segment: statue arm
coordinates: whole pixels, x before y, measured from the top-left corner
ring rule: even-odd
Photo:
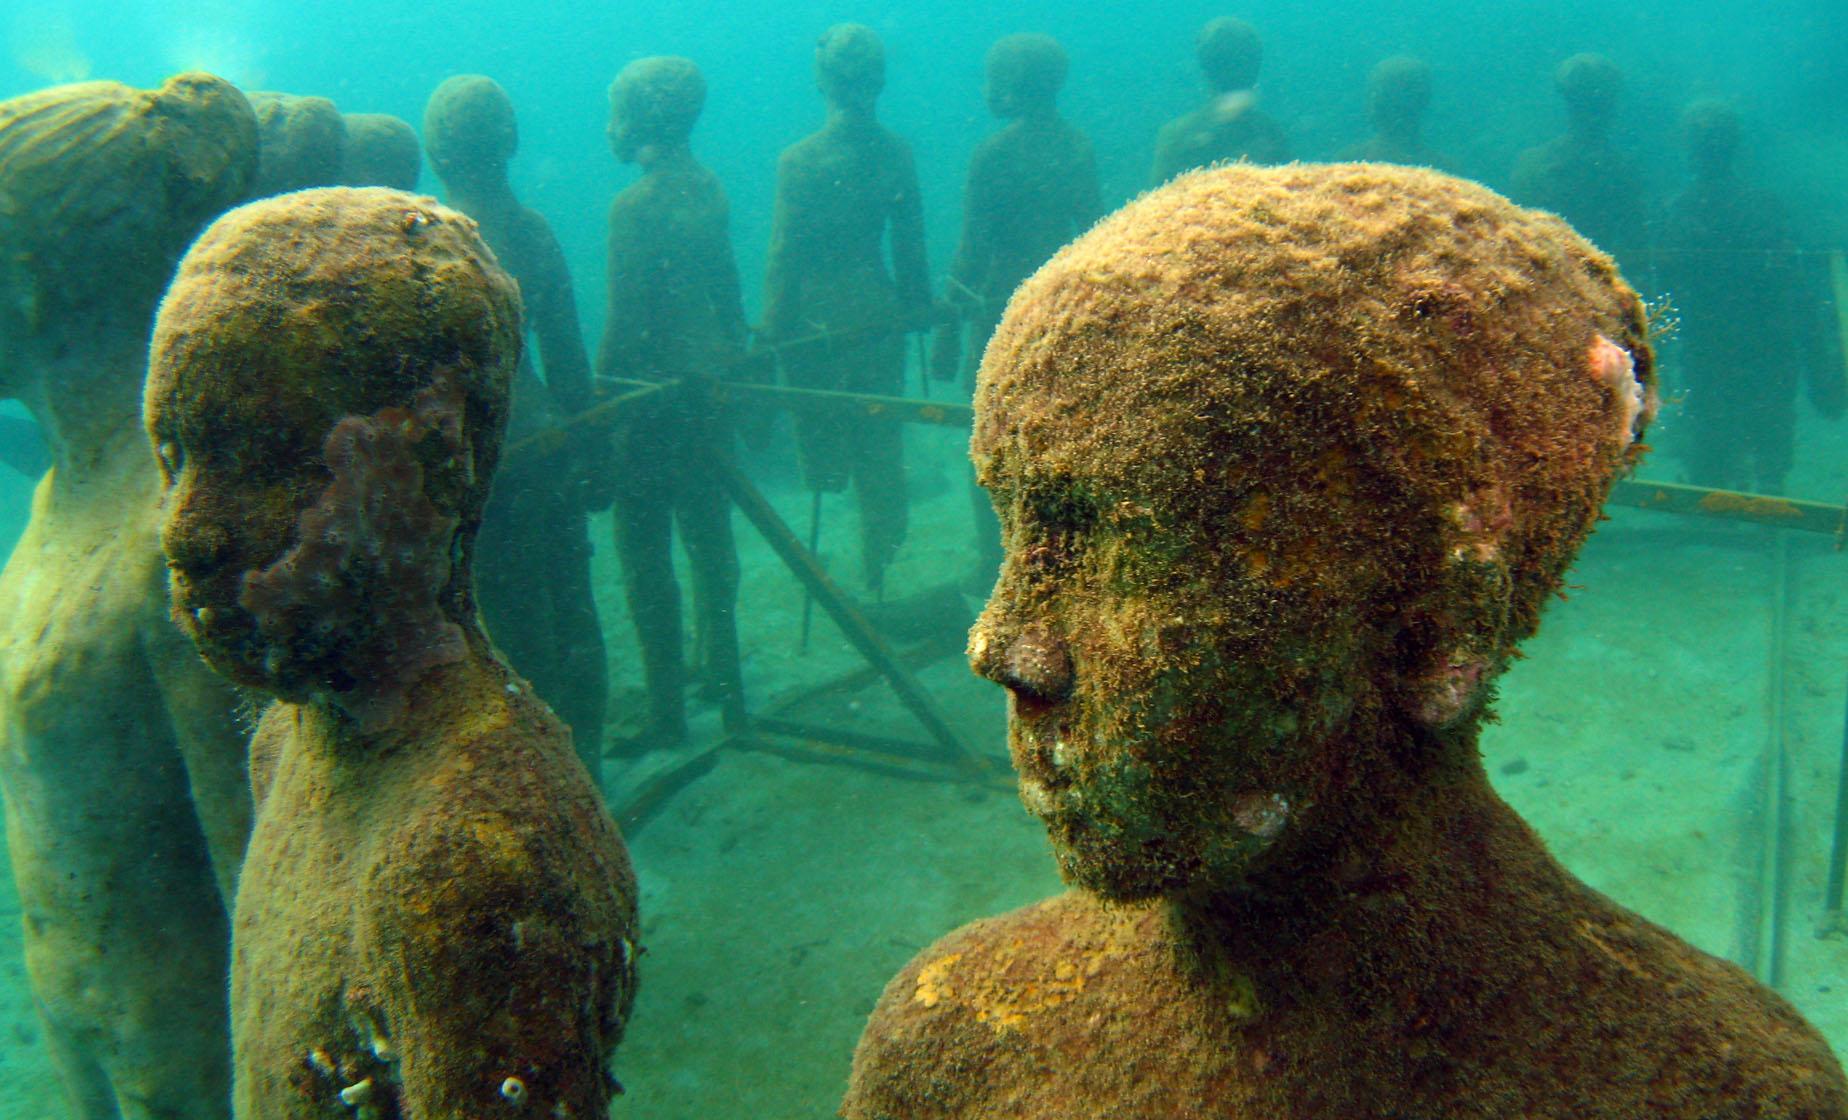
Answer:
[[[548,223],[534,214],[531,230],[532,265],[523,285],[529,327],[536,336],[545,380],[559,404],[570,414],[580,413],[592,405],[589,365],[579,323],[572,280],[561,248]]]
[[[920,314],[928,310],[931,303],[926,262],[923,213],[915,165],[910,150],[901,143],[897,146],[894,188],[890,221],[891,258],[898,296],[905,313]]]
[[[794,256],[792,225],[799,207],[797,173],[789,153],[785,153],[779,162],[770,241],[765,274],[762,332],[769,340],[784,339],[792,333],[799,315],[797,288],[797,268]]]
[[[623,199],[619,198],[611,208],[607,246],[606,309],[602,339],[598,353],[596,371],[599,377],[635,377],[644,372],[638,368],[638,342],[646,326],[647,293],[641,261],[646,259],[640,231]]]
[[[185,768],[194,806],[227,910],[231,907],[253,816],[253,795],[249,767],[250,737],[239,721],[240,697],[235,688],[207,667],[177,628],[164,616],[151,620],[143,637],[143,652],[161,698],[175,745]]]

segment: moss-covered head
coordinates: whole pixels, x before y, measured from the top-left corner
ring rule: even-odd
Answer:
[[[380,188],[330,188],[282,196],[236,209],[211,226],[187,254],[156,319],[145,415],[167,488],[162,543],[170,561],[174,617],[219,672],[290,699],[367,699],[359,690],[409,683],[391,679],[438,655],[475,624],[469,558],[506,424],[510,373],[518,357],[520,309],[516,285],[496,264],[469,219],[423,198]]]
[[[1574,55],[1561,62],[1555,70],[1555,87],[1565,104],[1571,124],[1578,130],[1600,132],[1608,127],[1624,84],[1624,75],[1613,61],[1602,55],[1587,52]]]
[[[1068,61],[1065,49],[1050,35],[1025,33],[1006,36],[992,46],[986,58],[986,100],[994,115],[1004,119],[1051,112],[1067,77]]]
[[[415,189],[421,174],[422,152],[417,136],[409,123],[393,115],[376,113],[343,113],[347,140],[343,185],[359,187],[376,186],[408,191]]]
[[[188,73],[172,78],[155,90],[139,90],[110,81],[61,86],[0,102],[0,395],[12,395],[6,379],[25,367],[16,351],[33,336],[75,337],[112,326],[142,332],[176,261],[203,224],[247,193],[257,164],[256,124],[250,106],[233,86],[208,74]]]
[[[1684,140],[1692,167],[1698,176],[1708,178],[1724,177],[1732,172],[1741,139],[1742,128],[1738,111],[1729,103],[1721,99],[1703,98],[1690,103],[1682,112],[1680,121]]]
[[[1381,61],[1370,72],[1367,91],[1368,118],[1377,131],[1389,135],[1416,134],[1429,105],[1432,93],[1431,69],[1423,60],[1409,56],[1394,56]]]
[[[650,162],[644,157],[649,148],[658,151],[685,145],[704,107],[707,89],[705,81],[697,65],[687,58],[665,56],[639,59],[624,67],[609,89],[611,116],[607,133],[613,155],[621,162]]]
[[[257,179],[250,194],[259,198],[308,188],[330,186],[343,182],[348,138],[345,120],[332,101],[322,97],[260,91],[248,95],[258,121],[260,155]]]
[[[1298,834],[1368,795],[1368,776],[1448,752],[1473,735],[1498,676],[1592,527],[1612,479],[1640,452],[1635,440],[1653,408],[1653,364],[1640,303],[1607,259],[1553,216],[1520,209],[1484,188],[1432,172],[1375,165],[1220,168],[1187,176],[1129,205],[1062,252],[1017,291],[980,369],[972,454],[1002,520],[1008,556],[992,598],[970,637],[973,667],[1011,690],[1010,739],[1026,802],[1048,825],[1067,877],[1108,895],[1130,899],[1237,880]]]
[[[518,129],[513,105],[506,91],[496,81],[483,75],[469,74],[449,77],[432,92],[424,111],[424,141],[432,166],[444,181],[505,175],[507,166],[518,149]]]
[[[870,113],[885,86],[885,55],[882,41],[871,28],[858,23],[842,23],[830,27],[819,39],[815,53],[815,69],[818,87],[829,104],[838,109]]]
[[[1212,19],[1203,26],[1196,39],[1196,55],[1198,63],[1211,89],[1217,94],[1249,89],[1256,85],[1262,62],[1262,45],[1256,29],[1246,21],[1230,17]]]

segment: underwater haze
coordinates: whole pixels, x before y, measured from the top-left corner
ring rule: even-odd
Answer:
[[[1369,138],[1368,79],[1381,60],[1408,55],[1428,62],[1432,93],[1421,135],[1451,172],[1514,198],[1522,155],[1567,130],[1555,69],[1582,51],[1606,56],[1624,78],[1608,134],[1635,172],[1647,244],[1604,247],[1657,317],[1662,406],[1643,459],[1505,680],[1481,748],[1490,779],[1568,869],[1606,895],[1770,985],[1848,1057],[1848,926],[1829,864],[1842,858],[1848,664],[1848,360],[1848,4],[1835,0],[1600,3],[1589,0],[1336,0],[1275,4],[897,0],[561,5],[509,0],[146,3],[13,0],[0,15],[0,101],[63,83],[108,79],[151,90],[179,71],[206,70],[240,87],[330,98],[345,113],[392,113],[421,131],[430,93],[454,74],[486,74],[505,88],[519,117],[513,191],[556,232],[593,362],[604,328],[611,199],[639,176],[610,152],[610,82],[631,61],[666,54],[693,59],[709,87],[691,148],[724,186],[746,320],[764,316],[780,154],[824,122],[814,71],[817,38],[832,24],[862,22],[883,38],[887,80],[878,115],[915,155],[931,294],[946,302],[972,152],[999,126],[984,97],[985,54],[1000,37],[1024,31],[1055,36],[1070,57],[1059,113],[1094,143],[1101,215],[1147,192],[1160,128],[1205,100],[1194,37],[1215,17],[1249,19],[1264,42],[1255,105],[1282,127],[1294,160],[1328,162]],[[649,743],[646,660],[609,510],[588,516],[589,577],[609,699],[594,758],[640,882],[640,993],[613,1068],[624,1089],[610,1115],[661,1118],[834,1116],[846,1088],[855,1044],[886,983],[923,948],[962,924],[1030,904],[1062,889],[1044,826],[1022,808],[1008,763],[1006,691],[970,673],[963,642],[993,573],[970,510],[969,430],[924,410],[906,415],[901,489],[911,522],[880,580],[861,578],[861,511],[849,493],[810,494],[800,431],[783,416],[737,463],[831,576],[871,616],[898,668],[875,667],[792,572],[786,549],[728,503],[739,566],[735,617],[743,693],[763,736],[742,735],[707,680],[687,680],[685,741]],[[28,974],[12,872],[0,895],[0,1120],[109,1116],[68,1110]],[[1703,230],[1689,157],[1689,105],[1729,105],[1738,129],[1737,177],[1769,202],[1709,245],[1676,240]],[[26,529],[43,460],[27,401],[0,398],[0,559]],[[1739,412],[1709,403],[1778,394],[1783,445],[1742,466]],[[903,345],[901,396],[961,407],[964,382],[931,382],[920,330]],[[1772,273],[1791,286],[1777,332],[1735,294]],[[688,658],[704,651],[688,557],[674,546]],[[980,767],[933,752],[932,740],[965,743]],[[442,184],[426,161],[417,191],[442,198]],[[1705,382],[1702,362],[1724,367],[1730,388]]]

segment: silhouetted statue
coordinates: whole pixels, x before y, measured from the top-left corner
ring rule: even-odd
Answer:
[[[590,582],[590,547],[585,511],[599,502],[591,483],[606,454],[596,432],[580,428],[559,452],[517,454],[503,465],[490,497],[476,555],[477,594],[489,634],[573,731],[577,752],[594,779],[599,779],[607,692],[607,661]],[[520,285],[526,331],[535,339],[545,380],[541,381],[526,347],[515,378],[511,445],[590,407],[592,399],[588,365],[569,272],[560,246],[544,216],[520,204],[508,181],[508,165],[519,143],[512,101],[497,83],[479,74],[447,78],[432,94],[424,114],[425,145],[451,205],[474,219],[500,263]]]
[[[1780,493],[1792,462],[1798,381],[1806,382],[1812,402],[1829,417],[1840,416],[1848,399],[1839,357],[1817,312],[1827,306],[1805,264],[1782,205],[1770,193],[1741,179],[1735,167],[1741,127],[1736,112],[1720,101],[1702,101],[1689,106],[1681,119],[1694,181],[1669,204],[1663,232],[1661,276],[1680,321],[1673,340],[1681,375],[1682,411],[1689,424],[1682,450],[1690,481],[1701,485]]]
[[[783,368],[789,384],[803,388],[896,395],[903,386],[905,330],[926,327],[931,316],[918,180],[909,146],[876,120],[875,106],[885,82],[884,48],[871,28],[841,23],[822,35],[815,52],[816,81],[830,111],[825,126],[781,153],[760,337],[783,346]],[[796,411],[796,430],[805,481],[810,490],[836,492],[853,483],[859,504],[862,572],[868,588],[881,587],[885,568],[905,537],[907,522],[902,430],[895,421],[870,418],[852,407],[807,403]],[[797,341],[818,334],[828,336],[795,346]],[[891,267],[885,264],[888,235]]]
[[[1288,140],[1279,124],[1257,106],[1256,85],[1262,60],[1262,46],[1255,29],[1243,20],[1224,17],[1211,20],[1201,29],[1196,42],[1197,61],[1209,87],[1210,99],[1201,107],[1165,124],[1158,134],[1151,183],[1157,186],[1185,171],[1217,163],[1244,160],[1260,164],[1284,163],[1290,159]]]
[[[1517,208],[1482,187],[1422,169],[1353,164],[1223,168],[1182,178],[1106,219],[1021,286],[987,351],[978,382],[972,454],[1006,528],[1007,563],[968,644],[973,668],[1010,691],[1009,742],[1025,805],[1045,824],[1063,875],[1077,890],[955,931],[921,953],[886,989],[859,1043],[843,1113],[849,1120],[1324,1118],[1620,1120],[1837,1120],[1848,1113],[1848,1088],[1826,1042],[1781,997],[1589,889],[1561,868],[1486,780],[1477,744],[1497,680],[1555,592],[1656,407],[1643,305],[1604,256],[1552,216]]]
[[[1016,34],[997,41],[987,55],[986,98],[992,114],[1011,123],[985,139],[972,156],[965,189],[962,234],[950,269],[947,302],[956,308],[959,319],[938,326],[932,353],[932,376],[946,380],[966,371],[970,376],[1013,288],[1096,219],[1099,207],[1097,174],[1091,141],[1058,114],[1056,100],[1069,68],[1064,50],[1050,35]],[[978,550],[972,581],[986,591],[1001,560],[999,527],[984,491],[972,488]]]
[[[696,65],[682,57],[640,59],[624,68],[610,88],[609,144],[618,161],[639,164],[643,175],[614,199],[609,216],[607,315],[598,360],[598,375],[667,383],[669,387],[620,413],[613,473],[616,539],[630,612],[637,630],[649,703],[648,723],[628,747],[635,752],[676,743],[686,738],[681,597],[671,558],[673,527],[677,522],[692,574],[698,666],[703,685],[719,705],[726,730],[742,730],[745,718],[735,614],[739,568],[730,520],[730,501],[713,469],[730,456],[731,428],[714,391],[719,378],[739,375],[748,335],[729,230],[729,204],[718,180],[690,152],[690,135],[705,103],[706,85]]]
[[[1555,86],[1566,107],[1568,131],[1550,142],[1522,152],[1514,170],[1511,194],[1519,202],[1557,213],[1600,248],[1636,268],[1646,247],[1645,204],[1637,162],[1610,138],[1624,76],[1614,63],[1600,55],[1584,53],[1567,58],[1555,71]]]
[[[1368,139],[1341,152],[1344,160],[1387,162],[1447,170],[1450,161],[1429,147],[1422,137],[1423,121],[1429,106],[1432,86],[1430,68],[1423,60],[1408,56],[1395,56],[1381,61],[1370,72],[1367,89],[1367,113],[1374,132]]]

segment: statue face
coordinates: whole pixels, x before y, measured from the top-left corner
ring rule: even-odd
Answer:
[[[1057,453],[1060,470],[1047,472],[1010,447],[986,458],[983,482],[994,495],[1008,551],[997,586],[969,641],[973,668],[1010,689],[1010,748],[1025,803],[1046,825],[1065,877],[1107,897],[1132,900],[1185,889],[1190,883],[1234,881],[1257,866],[1341,780],[1343,732],[1357,703],[1371,694],[1363,663],[1364,633],[1329,622],[1365,611],[1362,602],[1330,602],[1323,588],[1278,583],[1289,550],[1304,548],[1300,526],[1267,524],[1274,499],[1230,503],[1238,535],[1227,534],[1224,518],[1189,497],[1189,477],[1123,491],[1103,481],[1112,475]],[[1192,462],[1184,438],[1176,443],[1174,462]]]
[[[252,379],[251,385],[227,387],[224,393],[183,392],[173,381],[155,383],[147,401],[147,418],[164,484],[161,546],[168,557],[172,617],[216,670],[240,684],[289,694],[292,675],[259,634],[254,616],[240,604],[246,574],[272,565],[291,547],[300,513],[327,484],[318,431],[304,435],[297,420],[278,410],[266,420],[249,414],[274,397]]]

